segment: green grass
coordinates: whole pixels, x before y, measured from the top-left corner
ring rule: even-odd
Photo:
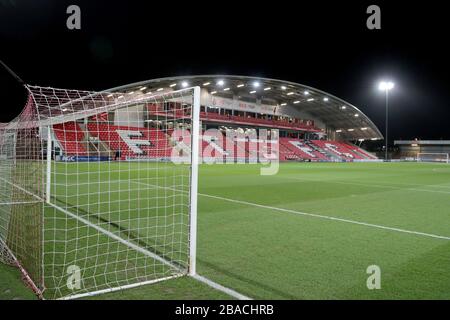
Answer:
[[[0,300],[15,300],[36,299],[36,297],[31,290],[26,287],[24,283],[20,280],[21,278],[19,270],[16,268],[2,264],[0,262]]]
[[[393,163],[288,163],[281,165],[279,173],[273,176],[261,176],[259,165],[204,165],[200,167],[198,229],[198,273],[253,298],[268,299],[449,299],[450,240],[434,236],[450,237],[450,166],[437,164]],[[186,262],[186,247],[173,249],[170,244],[184,239],[186,207],[170,207],[178,213],[171,222],[179,232],[167,229],[153,230],[150,225],[164,215],[159,196],[172,199],[163,206],[183,202],[183,193],[167,190],[167,186],[185,186],[187,174],[185,168],[173,169],[169,166],[164,175],[159,174],[156,181],[152,164],[92,164],[100,176],[77,176],[79,186],[68,187],[65,180],[66,187],[54,192],[55,200],[77,209],[78,213],[122,236],[143,240],[143,246],[163,252],[170,261]],[[145,279],[154,271],[147,268],[155,265],[154,261],[132,252],[121,245],[58,212],[46,210],[47,228],[59,230],[63,221],[69,230],[57,236],[62,242],[53,242],[50,252],[64,252],[64,262],[56,268],[60,280],[65,278],[64,268],[69,261],[83,262],[86,277],[101,288],[111,281],[122,285],[128,278]],[[185,277],[156,284],[101,296],[102,299],[217,299],[227,296],[191,279]],[[381,290],[368,290],[366,286],[366,268],[374,264],[381,268]],[[66,178],[88,164],[58,164],[57,170]],[[126,194],[131,185],[125,181],[132,179],[138,184],[155,183],[160,187],[143,192],[141,188]],[[108,181],[122,180],[115,184],[107,183],[108,189],[106,193],[103,185],[89,182],[100,180]],[[107,207],[86,205],[111,200],[118,201]],[[155,208],[155,215],[142,217],[142,208]],[[125,201],[136,196],[136,191],[140,193],[133,205]],[[117,273],[112,270],[133,270],[134,273]],[[157,273],[170,274],[171,270],[161,268]],[[62,260],[47,256],[46,262]],[[159,238],[162,234],[170,234],[171,239]],[[145,197],[154,199],[140,204]],[[0,280],[6,273],[0,268]],[[103,268],[88,268],[96,264]],[[114,222],[121,222],[121,230]],[[104,174],[113,171],[106,179]]]

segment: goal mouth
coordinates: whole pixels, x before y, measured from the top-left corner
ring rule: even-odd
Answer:
[[[25,109],[14,121],[0,128],[0,261],[8,262],[5,252],[11,252],[36,287],[48,298],[54,299],[83,297],[171,279],[184,275],[195,275],[196,247],[197,176],[198,154],[200,91],[198,87],[154,94],[145,91],[116,93],[70,90],[28,86],[29,98]],[[184,158],[182,162],[172,161],[173,144],[169,138],[174,129],[183,129],[185,148],[182,153],[174,155]]]
[[[417,153],[416,160],[418,162],[441,163],[449,163],[449,154],[447,153]]]

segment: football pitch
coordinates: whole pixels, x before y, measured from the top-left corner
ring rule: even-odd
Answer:
[[[450,166],[442,164],[402,163],[281,163],[278,174],[271,176],[260,175],[260,165],[201,165],[199,173],[197,270],[199,274],[254,299],[450,299],[450,222]],[[94,297],[96,299],[225,299],[230,297],[187,276],[155,284]],[[108,277],[108,248],[114,245],[114,254],[124,251],[108,241],[102,248],[105,252],[104,256],[86,262],[97,263],[105,268],[100,275],[98,265],[92,271],[91,280],[97,283]],[[0,298],[13,296],[16,290],[18,296],[28,297],[18,275],[15,285],[11,270],[3,266],[0,269],[0,279],[7,279],[8,294],[0,292]],[[381,272],[381,288],[369,290],[367,286],[367,267],[377,265]],[[83,206],[83,198],[64,189],[64,202],[72,196],[78,207]],[[185,247],[170,251],[171,259],[184,261]],[[110,203],[116,197],[133,197],[113,189],[108,195]],[[130,258],[128,250],[126,257],[138,264],[145,263],[138,254]],[[152,176],[141,176],[132,178],[142,185]],[[92,231],[77,229],[77,239],[88,239],[82,233]],[[120,226],[138,233],[141,225]],[[169,197],[182,197],[185,192],[173,190]],[[125,257],[116,258],[114,263],[127,263]],[[174,233],[182,244],[183,231]],[[140,166],[140,173],[144,164],[129,164],[106,164]],[[58,164],[56,168],[64,168],[67,177],[67,165]],[[70,254],[91,257],[88,252]],[[155,272],[163,275],[170,271],[162,269]],[[186,174],[181,168],[176,179]],[[118,180],[111,172],[107,179]],[[140,278],[139,270],[130,277]],[[102,216],[104,209],[99,207],[98,216]],[[77,186],[77,193],[87,194]],[[99,236],[96,243],[105,242]],[[72,222],[66,220],[70,231]],[[146,192],[156,192],[151,188]]]

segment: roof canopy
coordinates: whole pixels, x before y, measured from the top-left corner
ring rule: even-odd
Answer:
[[[232,98],[237,97],[246,101],[259,101],[277,106],[290,106],[321,121],[330,129],[335,130],[337,136],[347,140],[368,139],[382,139],[383,136],[375,125],[363,112],[353,105],[341,99],[323,91],[304,85],[287,81],[266,78],[230,75],[196,75],[181,77],[169,77],[149,80],[109,89],[108,92],[119,91],[164,92],[179,89],[186,87],[199,86],[206,89],[211,94]]]

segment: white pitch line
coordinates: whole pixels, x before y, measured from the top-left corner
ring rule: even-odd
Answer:
[[[0,176],[0,180],[4,181],[4,182],[8,183],[13,186],[26,193],[37,199],[39,201],[43,201],[43,198],[31,192],[16,184],[1,177]]]
[[[386,188],[396,190],[404,190],[421,192],[440,193],[446,194],[450,194],[450,191],[434,190],[423,189],[411,188],[404,188],[396,187],[391,185],[369,184],[360,183],[356,182],[341,181],[331,180],[321,180],[309,179],[293,177],[281,177],[282,179],[286,179],[312,182],[338,184],[351,185],[364,186],[378,188]]]
[[[23,201],[21,202],[8,202],[0,203],[0,205],[19,205],[34,204],[41,203],[42,205],[42,201]]]
[[[222,197],[199,193],[199,195],[226,201],[241,204],[258,207],[260,208],[278,211],[317,218],[335,221],[343,222],[386,230],[417,235],[439,239],[450,240],[450,237],[421,232],[408,230],[399,228],[391,227],[368,223],[347,219],[317,214],[309,213],[288,209],[282,208],[263,205],[250,202],[232,199]]]
[[[386,226],[368,223],[359,221],[336,217],[318,214],[302,212],[300,211],[276,207],[259,204],[246,201],[239,200],[201,193],[198,193],[199,196],[207,197],[230,202],[235,203],[251,206],[257,207],[265,209],[289,213],[299,215],[317,218],[334,221],[342,222],[385,230],[428,237],[437,239],[450,240],[450,237],[444,236],[428,233]],[[147,183],[134,181],[135,182],[141,184],[149,186],[158,187]],[[178,190],[173,188],[167,187],[160,187],[165,188],[180,192],[184,192],[186,191]]]
[[[193,274],[195,275],[191,275],[191,277],[213,288],[239,300],[251,300],[253,299],[240,293],[234,290],[224,286],[205,277],[198,274]],[[133,180],[134,183],[140,184],[156,188],[161,188],[183,193],[187,193],[189,192],[170,187],[164,187]],[[201,194],[197,193],[199,194],[197,195],[203,195]]]
[[[58,300],[71,300],[94,296],[102,294],[114,292],[143,286],[173,279],[183,276],[183,274],[176,274],[174,275],[162,278],[151,280],[120,286],[89,292],[78,294],[71,295],[67,296],[57,299]]]
[[[434,188],[440,188],[449,189],[450,187],[447,183],[437,184],[427,184],[427,185],[412,183],[411,183],[393,182],[389,182],[389,184],[400,185],[414,186],[418,186]]]
[[[238,292],[234,290],[221,285],[205,277],[196,274],[192,276],[191,277],[201,282],[206,284],[211,287],[217,290],[225,293],[237,299],[242,300],[252,300],[250,297],[243,295]]]
[[[71,212],[52,203],[47,203],[47,205],[51,206],[58,210],[75,219],[89,226],[123,244],[137,251],[158,261],[169,266],[174,269],[183,272],[179,267],[173,264],[167,260],[152,252],[129,241],[91,222],[90,221],[75,214]]]

